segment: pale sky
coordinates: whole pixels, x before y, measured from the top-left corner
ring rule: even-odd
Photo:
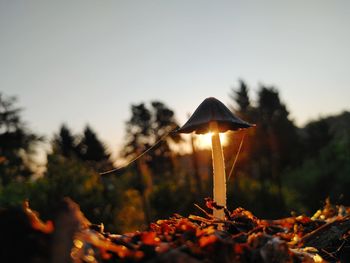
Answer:
[[[8,95],[16,95],[19,99],[18,106],[24,107],[23,118],[33,131],[51,138],[64,121],[76,133],[80,133],[88,122],[109,148],[115,150],[123,144],[125,122],[130,116],[130,105],[157,99],[163,102],[175,111],[180,125],[186,121],[188,113],[193,111],[204,98],[211,96],[216,97],[226,104],[230,102],[228,95],[232,86],[237,86],[239,77],[246,81],[254,95],[259,83],[273,85],[279,89],[281,98],[287,105],[292,117],[298,125],[304,124],[307,120],[350,109],[350,1],[304,1],[237,1],[189,0],[95,1],[77,0],[61,1],[0,0],[0,90]]]

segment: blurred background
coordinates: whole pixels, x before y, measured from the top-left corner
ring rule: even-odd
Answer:
[[[244,207],[260,217],[273,218],[288,216],[293,211],[310,215],[318,209],[328,197],[335,203],[349,205],[350,167],[350,75],[347,71],[350,66],[350,34],[346,26],[350,24],[348,12],[350,5],[348,1],[296,1],[283,3],[276,1],[253,2],[237,1],[152,1],[139,3],[127,1],[59,1],[2,1],[0,7],[0,207],[19,207],[25,198],[45,218],[52,218],[59,202],[65,195],[72,198],[93,223],[103,222],[108,231],[124,232],[145,228],[149,222],[178,213],[185,215],[198,212],[193,204],[204,206],[204,197],[212,197],[212,173],[210,136],[182,135],[168,132],[185,123],[189,116],[206,97],[212,96],[222,101],[238,116],[257,126],[243,131],[222,134],[227,175],[231,168],[241,143],[242,147],[232,176],[228,181],[228,208]],[[136,161],[125,165],[162,138],[161,142]],[[123,168],[111,174],[100,174],[117,167]]]

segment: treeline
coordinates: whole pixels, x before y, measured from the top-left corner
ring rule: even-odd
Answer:
[[[247,130],[242,152],[238,159],[235,177],[230,187],[233,200],[237,200],[235,204],[245,207],[264,217],[275,217],[288,214],[293,210],[300,212],[310,213],[321,206],[326,198],[330,197],[333,202],[350,204],[349,186],[350,180],[350,113],[344,112],[339,115],[310,121],[303,128],[298,128],[290,117],[288,109],[279,96],[278,90],[273,87],[260,86],[257,92],[257,101],[251,101],[248,88],[242,80],[239,87],[231,91],[230,97],[235,103],[234,110],[240,117],[257,125],[255,129]],[[238,142],[244,131],[233,135],[233,143],[237,144],[229,152],[236,152]]]
[[[36,147],[44,138],[34,134],[27,128],[21,118],[21,109],[17,107],[15,99],[0,94],[0,207],[17,206],[25,199],[29,199],[33,208],[39,211],[44,218],[52,218],[62,198],[68,196],[80,204],[83,211],[92,222],[103,222],[109,231],[128,231],[143,227],[153,220],[170,216],[174,213],[188,214],[194,212],[194,203],[202,204],[205,197],[212,195],[212,184],[210,150],[197,149],[193,135],[192,154],[183,155],[172,150],[172,145],[180,145],[186,143],[179,134],[171,132],[179,126],[176,120],[174,111],[160,101],[131,105],[131,116],[125,126],[124,146],[120,154],[127,160],[131,160],[159,141],[154,148],[128,166],[113,173],[102,175],[100,173],[114,168],[113,161],[105,146],[91,127],[87,126],[81,134],[73,134],[67,125],[63,125],[50,141],[52,151],[48,154],[46,170],[43,176],[34,180],[32,176],[36,167],[32,157]],[[260,85],[254,102],[247,86],[242,80],[238,86],[231,89],[229,96],[232,110],[243,119],[256,124],[255,128],[229,134],[230,142],[225,149],[226,165],[228,174],[240,144],[243,146],[232,176],[228,182],[228,205],[230,209],[239,206],[245,207],[261,217],[278,217],[285,216],[292,211],[310,213],[319,207],[328,196],[335,202],[350,204],[350,195],[348,190],[350,186],[350,112],[345,112],[337,116],[322,118],[311,122],[299,129],[290,117],[285,103],[281,100],[277,88]]]

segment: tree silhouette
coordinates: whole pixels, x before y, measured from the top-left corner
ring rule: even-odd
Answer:
[[[251,174],[251,167],[247,164],[251,161],[252,154],[254,151],[256,136],[256,131],[259,127],[254,127],[246,130],[240,131],[234,133],[229,136],[229,144],[233,147],[227,147],[225,150],[227,156],[232,156],[229,164],[233,163],[236,154],[239,146],[242,141],[243,147],[241,150],[236,167],[238,172],[238,170],[244,174]],[[249,95],[249,89],[246,83],[241,79],[237,88],[232,88],[229,96],[234,103],[231,107],[231,110],[241,118],[249,123],[256,124],[258,120],[257,108],[253,105]]]
[[[56,134],[52,143],[53,151],[55,154],[59,154],[67,158],[74,158],[81,161],[89,164],[93,168],[97,171],[102,171],[114,168],[110,160],[110,155],[103,144],[98,138],[96,134],[90,126],[86,126],[82,135],[81,136],[73,135],[69,128],[65,124],[61,126],[58,136]]]
[[[122,154],[124,157],[128,157],[132,158],[140,152],[144,150],[150,143],[151,123],[151,113],[146,107],[144,103],[137,105],[132,105],[131,108],[132,115],[130,119],[126,124],[126,139],[127,141],[123,149]]]
[[[330,130],[330,126],[327,121],[326,119],[321,119],[319,120],[310,122],[304,127],[302,137],[304,147],[303,148],[303,152],[305,157],[312,157],[317,155],[322,148],[330,142],[333,136],[332,135]]]
[[[96,133],[88,126],[87,125],[84,131],[83,136],[79,144],[80,155],[82,159],[82,160],[99,162],[100,161],[108,160],[109,159],[109,155],[106,150],[104,145],[102,143],[97,137]]]
[[[240,80],[239,82],[239,86],[238,90],[236,90],[233,88],[232,87],[231,94],[229,94],[230,98],[237,104],[238,108],[236,110],[236,107],[232,106],[233,111],[237,111],[238,112],[242,115],[247,115],[249,110],[251,106],[250,99],[248,93],[248,88],[246,84],[243,80]]]
[[[282,193],[282,182],[281,177],[282,171],[288,167],[294,160],[298,142],[296,128],[292,121],[288,118],[289,114],[284,104],[280,100],[278,91],[275,88],[271,87],[270,88],[262,86],[258,93],[258,115],[259,119],[257,131],[258,148],[256,153],[260,156],[259,160],[260,173],[262,180],[272,180],[277,186],[279,199],[282,207],[284,204],[284,199]]]
[[[258,90],[256,103],[252,103],[249,97],[247,85],[241,80],[239,87],[231,91],[230,97],[234,100],[236,112],[243,119],[256,124],[256,127],[247,131],[243,147],[237,163],[236,174],[245,175],[245,178],[241,178],[241,185],[244,180],[258,180],[259,190],[254,193],[261,201],[261,205],[254,204],[258,214],[272,216],[282,215],[284,208],[284,199],[282,189],[282,180],[281,176],[286,169],[294,164],[297,159],[297,148],[299,144],[297,129],[293,122],[289,117],[289,113],[285,105],[280,99],[278,90],[273,87],[268,87],[261,85]],[[243,132],[239,132],[234,134],[231,140],[233,147],[226,151],[231,155],[237,153],[238,144],[242,140]],[[278,209],[272,208],[269,204],[273,199]],[[245,198],[249,201],[249,196]]]
[[[148,155],[147,162],[154,174],[163,174],[172,170],[172,153],[170,147],[170,142],[179,142],[181,138],[179,134],[171,133],[163,139],[163,137],[173,130],[178,127],[178,125],[174,117],[174,112],[171,110],[164,104],[158,101],[151,102],[151,109],[147,108],[144,103],[131,106],[132,115],[126,126],[126,143],[122,152],[123,156],[131,158],[139,154],[154,144],[159,142]]]
[[[54,152],[60,153],[61,154],[66,157],[77,157],[78,153],[77,144],[75,136],[73,136],[70,130],[64,123],[60,128],[59,134],[54,136],[53,144],[52,142]]]
[[[152,107],[153,123],[151,123],[151,134],[153,134],[153,142],[157,142],[165,136],[166,136],[163,141],[155,146],[154,151],[150,152],[150,157],[149,163],[151,168],[155,174],[164,174],[166,170],[172,172],[173,168],[173,153],[170,148],[170,142],[177,143],[181,140],[180,134],[174,133],[170,133],[167,137],[166,135],[171,131],[179,127],[177,123],[174,118],[174,112],[168,108],[161,102],[156,101],[151,103]]]
[[[150,147],[154,147],[147,154],[139,159],[131,166],[133,170],[133,177],[130,181],[131,187],[139,191],[142,201],[146,223],[152,218],[151,203],[157,207],[157,212],[161,213],[165,208],[169,209],[169,199],[161,202],[164,191],[169,191],[168,186],[173,185],[168,182],[175,179],[174,173],[173,156],[170,146],[170,142],[178,142],[181,138],[179,134],[169,133],[173,130],[178,127],[174,116],[174,112],[164,104],[158,101],[153,101],[148,107],[143,103],[131,106],[131,111],[132,115],[130,119],[126,124],[126,141],[125,146],[122,152],[123,156],[131,159],[134,158]],[[154,191],[153,185],[156,186],[157,191]]]
[[[30,166],[31,162],[30,157],[34,152],[34,148],[35,143],[41,140],[39,137],[28,131],[20,117],[21,109],[15,106],[16,101],[16,97],[6,97],[0,92],[0,177],[1,182],[4,186],[17,177],[28,178],[33,172]]]
[[[273,159],[280,164],[275,164],[280,167],[277,170],[278,173],[285,167],[292,164],[295,160],[297,154],[296,150],[299,144],[296,126],[289,117],[289,113],[284,103],[281,102],[278,91],[274,87],[269,88],[262,86],[258,94],[258,101],[259,123],[261,127],[261,130],[268,139],[269,149],[273,156],[272,159]]]
[[[110,155],[107,151],[104,145],[98,138],[95,132],[87,125],[84,130],[83,135],[80,140],[77,146],[79,154],[79,158],[83,161],[87,162],[92,165],[95,170],[100,171],[113,168],[113,166],[110,160]]]

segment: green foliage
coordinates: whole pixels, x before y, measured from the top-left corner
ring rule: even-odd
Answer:
[[[122,204],[121,208],[117,211],[116,218],[118,218],[118,226],[121,232],[131,232],[144,229],[147,229],[146,221],[145,216],[143,210],[142,197],[140,196],[140,192],[134,189],[128,189],[123,192],[122,200]]]
[[[12,182],[8,184],[5,186],[0,186],[0,207],[16,207],[21,206],[22,202],[26,199],[28,198],[32,184],[33,183],[27,182],[22,182],[12,181]]]
[[[154,210],[155,218],[167,218],[175,213],[186,214],[193,210],[194,197],[194,193],[190,192],[186,183],[173,180],[168,180],[161,184],[156,185],[151,195],[151,204]]]
[[[94,222],[105,222],[108,227],[112,227],[116,221],[115,215],[120,201],[121,189],[117,181],[112,178],[103,178],[92,169],[82,162],[73,158],[67,159],[60,155],[53,155],[48,156],[48,164],[45,176],[37,181],[38,190],[41,189],[41,192],[36,192],[36,196],[32,195],[30,199],[34,207],[38,207],[38,211],[44,211],[43,213],[49,215],[54,214],[55,209],[63,197],[69,196],[80,205],[83,212]]]
[[[313,140],[305,139],[304,143],[306,147],[312,145],[313,149],[306,150],[304,159],[302,160],[301,164],[288,170],[285,176],[285,184],[298,192],[298,198],[299,202],[303,203],[308,210],[313,210],[319,207],[321,201],[329,197],[335,202],[341,202],[344,204],[350,204],[350,196],[349,192],[350,182],[350,129],[346,129],[342,131],[336,128],[340,123],[343,127],[342,122],[346,120],[350,123],[350,113],[343,113],[337,117],[333,117],[319,120],[311,123],[306,126],[304,130],[305,134],[305,138],[315,137]],[[323,129],[318,129],[314,127],[323,127]],[[303,193],[310,193],[306,195]],[[316,152],[314,149],[318,149]]]

